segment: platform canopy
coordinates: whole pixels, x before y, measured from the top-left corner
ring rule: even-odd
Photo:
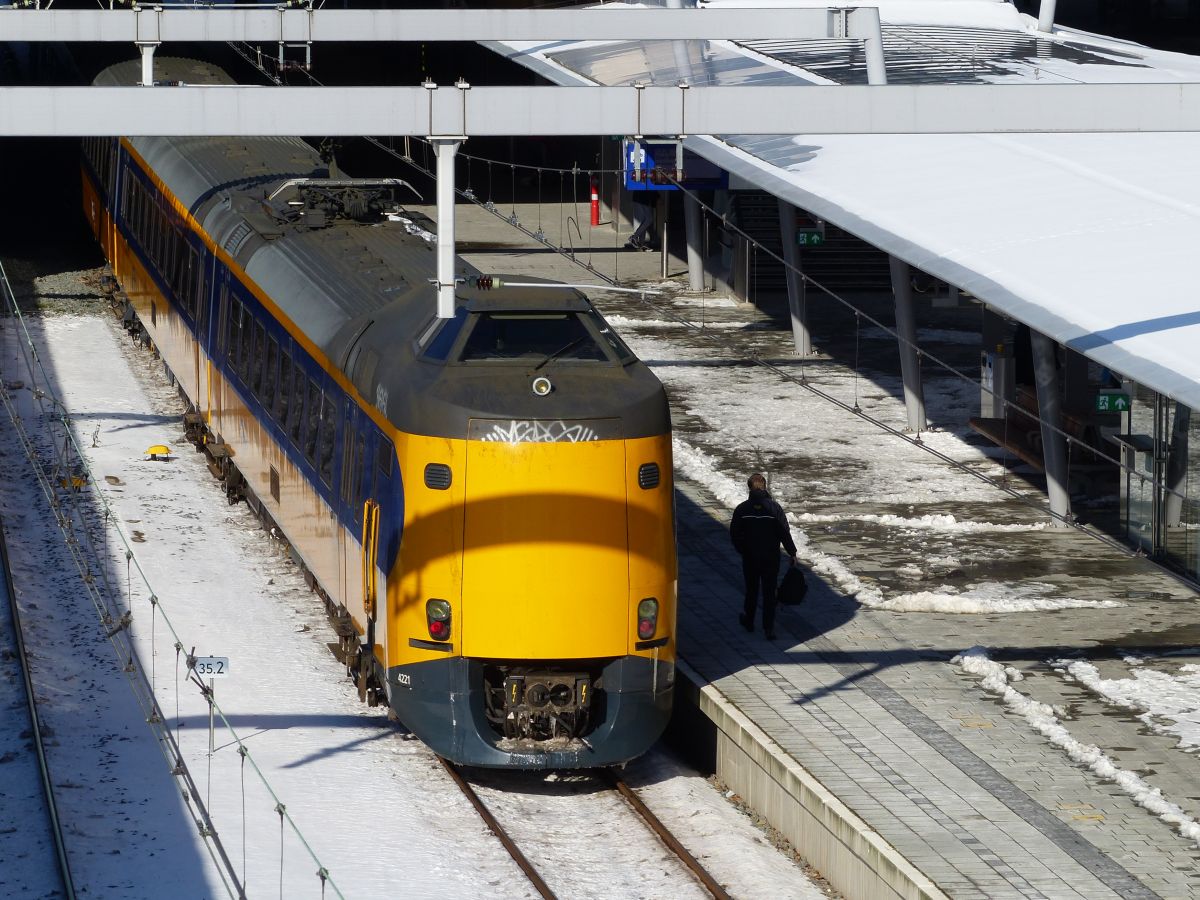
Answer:
[[[1200,408],[1200,133],[1141,133],[1120,134],[914,135],[729,135],[688,137],[685,146],[750,182],[973,294],[989,306],[1190,407]],[[1200,82],[1200,59],[1057,27],[1048,35],[1008,3],[989,0],[878,0],[889,84]],[[486,44],[559,84],[730,84],[785,85],[866,84],[866,67],[860,41],[763,40],[759,41],[652,41]],[[706,8],[825,5],[796,0],[708,0]]]

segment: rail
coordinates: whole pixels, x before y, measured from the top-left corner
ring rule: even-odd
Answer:
[[[43,738],[24,640],[19,607],[13,585],[7,547],[3,534],[3,523],[0,521],[0,564],[3,568],[3,576],[0,580],[0,588],[6,593],[9,607],[18,662],[21,670],[31,726],[31,735],[46,803],[48,819],[64,895],[69,900],[74,900],[76,895],[65,846],[61,821],[58,814]]]
[[[731,896],[648,807],[619,775],[608,769],[590,771],[592,776],[620,795],[627,805],[662,843],[696,878],[715,900],[731,900]],[[545,900],[556,900],[557,896],[469,783],[458,766],[438,756],[443,767],[479,814],[485,823]]]

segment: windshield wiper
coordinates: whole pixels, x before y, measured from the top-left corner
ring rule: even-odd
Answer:
[[[557,350],[547,356],[534,367],[533,371],[537,371],[546,365],[574,348],[588,339],[589,335],[584,334],[576,338]]]

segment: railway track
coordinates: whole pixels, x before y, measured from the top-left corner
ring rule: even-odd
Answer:
[[[730,900],[730,895],[640,799],[633,789],[613,771],[608,769],[588,771],[583,776],[599,784],[607,791],[619,795],[625,809],[632,811],[644,826],[654,834],[671,856],[690,872],[705,893],[718,900]],[[491,809],[464,773],[463,769],[439,757],[439,761],[519,867],[524,872],[539,895],[547,900],[557,900],[558,896],[533,862]]]
[[[5,595],[0,605],[0,631],[8,631],[12,634],[13,655],[20,670],[21,681],[26,699],[24,713],[29,721],[27,730],[36,760],[49,839],[53,847],[54,865],[57,870],[54,887],[55,895],[74,900],[75,892],[65,847],[62,824],[59,818],[43,740],[43,730],[38,712],[23,635],[20,612],[12,582],[7,549],[0,524],[0,589]],[[32,822],[23,822],[21,830],[28,831],[32,826]],[[18,733],[25,734],[26,728],[20,728]],[[14,718],[20,718],[23,713],[16,713]]]

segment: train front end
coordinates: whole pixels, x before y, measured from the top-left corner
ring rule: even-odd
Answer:
[[[620,764],[641,754],[659,737],[669,719],[675,675],[676,569],[669,414],[662,386],[577,294],[555,303],[536,295],[519,302],[508,291],[469,303],[456,322],[444,326],[438,373],[424,393],[446,417],[462,413],[463,440],[415,437],[407,446],[406,520],[391,611],[389,698],[401,721],[436,751],[458,763],[491,767],[572,768]]]

